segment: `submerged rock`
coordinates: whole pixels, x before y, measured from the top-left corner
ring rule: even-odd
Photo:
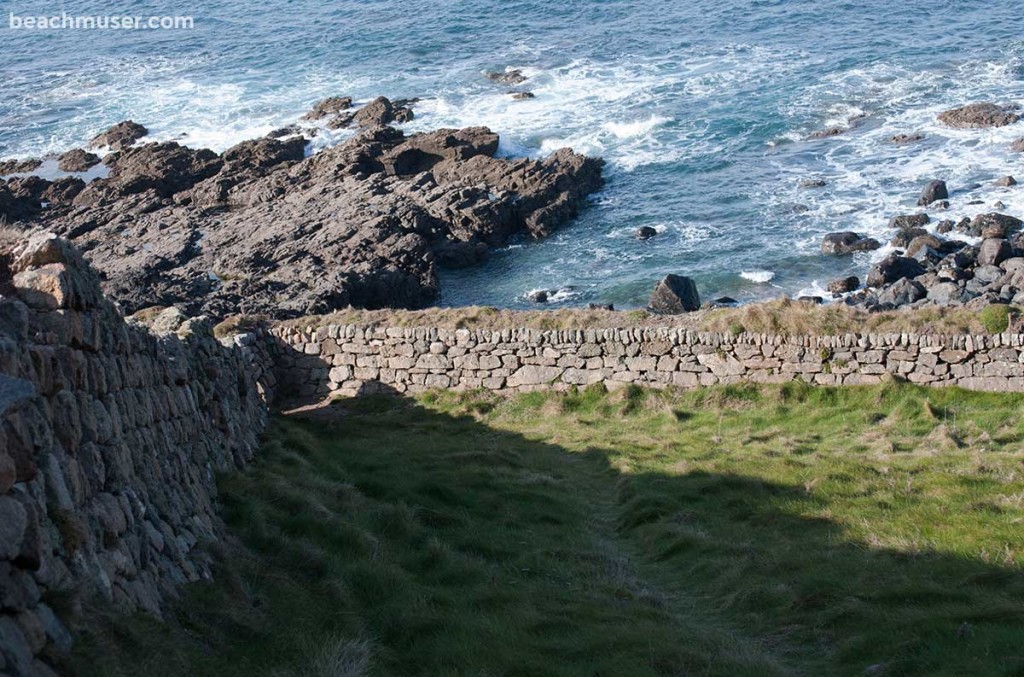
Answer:
[[[906,145],[918,142],[926,139],[925,135],[918,133],[909,133],[911,134],[903,133],[905,134],[900,134],[890,137],[890,142],[896,145]]]
[[[649,226],[643,226],[638,228],[635,234],[636,238],[640,240],[648,240],[658,235],[658,231],[654,228]]]
[[[485,72],[484,75],[487,79],[501,84],[512,85],[516,85],[525,82],[528,78],[524,75],[520,69],[513,69],[504,71],[493,71]]]
[[[651,311],[659,314],[673,315],[700,310],[700,298],[695,282],[688,277],[669,274],[659,282],[651,296],[648,305]]]

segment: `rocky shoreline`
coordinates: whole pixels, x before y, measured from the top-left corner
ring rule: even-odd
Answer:
[[[240,313],[278,319],[325,313],[342,308],[422,308],[435,303],[439,293],[437,269],[473,266],[518,232],[541,238],[576,216],[587,195],[601,189],[603,161],[562,149],[543,160],[496,158],[500,138],[487,128],[445,129],[408,136],[391,125],[411,119],[413,101],[393,102],[381,97],[353,111],[351,99],[334,98],[321,102],[305,117],[355,130],[351,139],[308,157],[302,127],[289,128],[235,146],[222,153],[185,147],[175,142],[145,143],[147,129],[134,121],[121,122],[95,138],[89,147],[110,149],[101,160],[107,175],[87,183],[74,175],[50,181],[31,175],[42,163],[31,161],[1,163],[0,173],[26,173],[0,182],[0,221],[18,233],[47,230],[72,240],[101,273],[105,291],[129,314],[151,306],[178,306],[188,313],[221,318]],[[83,171],[101,161],[97,155],[77,148],[59,157],[62,171]]]
[[[445,129],[408,136],[394,126],[413,119],[416,101],[378,98],[357,108],[349,97],[332,97],[319,102],[299,123],[217,153],[169,142],[146,143],[147,128],[127,120],[94,137],[87,149],[73,149],[55,158],[61,172],[104,171],[88,183],[74,175],[49,181],[32,175],[43,164],[40,160],[0,161],[0,188],[0,221],[17,231],[50,230],[75,242],[103,276],[105,291],[130,314],[151,306],[179,306],[187,312],[221,318],[241,314],[283,319],[327,313],[348,307],[420,309],[434,304],[439,296],[438,269],[474,266],[517,233],[542,238],[575,216],[588,195],[603,187],[603,161],[563,149],[541,161],[497,158],[498,136],[486,128]],[[957,221],[940,218],[956,195],[941,178],[924,185],[916,212],[892,216],[888,244],[850,230],[826,234],[820,247],[824,256],[844,257],[890,247],[890,252],[859,277],[847,276],[828,282],[829,298],[801,297],[810,302],[834,301],[876,312],[933,305],[978,308],[991,304],[1024,304],[1024,222],[1013,215],[990,211]],[[679,314],[710,306],[735,305],[729,297],[702,304],[696,285],[686,276],[670,274],[655,287],[647,309],[658,314]],[[1015,106],[978,103],[940,113],[939,122],[956,129],[981,129],[1016,124],[1022,119]],[[354,131],[350,139],[308,157],[308,137],[317,131],[301,122]],[[533,292],[530,300],[543,305],[554,292]],[[1017,179],[1006,175],[995,186],[1014,187]],[[513,73],[493,74],[496,81],[517,80]],[[641,227],[635,236],[645,240],[657,234]],[[824,181],[807,179],[806,188],[822,187]],[[1024,137],[1009,150],[1024,152]]]

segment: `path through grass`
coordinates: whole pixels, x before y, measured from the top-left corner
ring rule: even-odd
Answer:
[[[685,393],[593,389],[568,395],[536,394],[505,400],[482,394],[432,394],[416,400],[370,399],[340,403],[319,420],[281,419],[274,424],[255,468],[221,482],[227,520],[239,542],[219,546],[221,562],[215,582],[192,586],[165,626],[149,618],[107,619],[85,635],[73,662],[81,675],[543,675],[1024,674],[1024,398],[892,385],[866,389],[813,389],[793,384],[779,387],[729,387]]]

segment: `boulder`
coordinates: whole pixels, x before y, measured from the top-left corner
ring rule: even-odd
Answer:
[[[827,287],[828,291],[835,295],[839,295],[855,291],[859,288],[860,284],[859,278],[855,276],[851,276],[830,281]]]
[[[89,145],[90,148],[100,148],[105,147],[115,151],[123,149],[133,145],[137,141],[148,134],[146,127],[131,120],[126,120],[115,125],[93,138]]]
[[[666,315],[674,315],[698,310],[701,304],[698,291],[695,282],[688,277],[669,274],[657,285],[649,300],[648,307],[653,312]]]
[[[852,254],[856,252],[871,251],[879,249],[881,245],[878,241],[871,238],[867,238],[850,231],[839,232],[827,234],[823,240],[821,249],[823,254],[833,256]]]
[[[895,254],[891,254],[870,269],[867,279],[867,286],[879,288],[905,278],[909,280],[925,273],[925,269],[917,260]]]
[[[61,154],[58,159],[58,168],[60,171],[77,173],[84,172],[101,162],[100,157],[94,154],[81,149],[74,149]]]
[[[918,202],[918,206],[927,206],[939,200],[947,200],[949,197],[946,181],[938,180],[933,180],[924,188]]]
[[[930,222],[930,218],[927,214],[923,214],[900,215],[894,216],[889,223],[889,227],[893,229],[902,229],[919,228],[926,225]]]
[[[548,302],[550,296],[548,291],[544,290],[538,290],[528,293],[527,298],[532,302],[542,304]]]
[[[533,92],[527,91],[513,92],[511,97],[515,100],[528,100],[536,98],[536,96]]]
[[[889,243],[896,248],[906,249],[915,238],[922,236],[927,235],[928,231],[922,228],[910,228],[898,230]]]
[[[998,238],[990,238],[983,241],[980,246],[977,258],[978,265],[998,265],[1013,256],[1013,250],[1007,240]]]
[[[970,221],[962,231],[973,237],[994,238],[1006,238],[1021,231],[1024,221],[1011,216],[997,213],[980,214]],[[957,229],[961,230],[959,224]]]
[[[884,289],[878,296],[878,303],[898,308],[902,306],[912,304],[928,295],[925,287],[916,281],[909,279],[899,279],[890,286]]]
[[[1015,123],[1021,118],[1012,108],[990,103],[973,103],[960,108],[949,110],[939,114],[938,120],[948,126],[961,129],[1000,127]]]
[[[368,128],[382,127],[394,123],[404,123],[413,119],[412,109],[407,105],[396,105],[386,97],[378,97],[358,110],[351,118],[351,122],[361,127]]]
[[[1018,183],[1016,179],[1010,175],[999,178],[993,184],[999,187],[1009,187],[1016,186]]]
[[[841,127],[835,126],[823,130],[819,130],[812,133],[808,136],[809,139],[814,140],[825,139],[834,137],[842,134],[847,130]]]
[[[802,189],[807,189],[822,188],[827,186],[827,182],[822,179],[806,179],[802,180],[798,183],[798,187]]]
[[[929,248],[938,253],[943,247],[944,241],[934,235],[926,234],[915,236],[906,247],[905,255],[914,258],[922,249]]]
[[[1024,136],[1012,142],[1010,147],[1012,152],[1024,153]]]
[[[638,228],[635,234],[636,238],[640,240],[648,240],[658,235],[658,231],[654,228],[649,226],[643,226]]]

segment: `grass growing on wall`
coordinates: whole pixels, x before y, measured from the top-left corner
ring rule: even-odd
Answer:
[[[77,673],[102,675],[819,675],[1012,675],[1024,672],[1024,397],[889,385],[872,388],[818,389],[793,385],[725,387],[684,393],[592,388],[567,395],[531,394],[503,400],[486,394],[428,394],[415,401],[373,398],[340,403],[318,418],[277,420],[253,469],[221,481],[226,516],[237,543],[222,544],[216,581],[192,586],[164,625],[152,619],[110,617],[87,632],[74,657]]]

